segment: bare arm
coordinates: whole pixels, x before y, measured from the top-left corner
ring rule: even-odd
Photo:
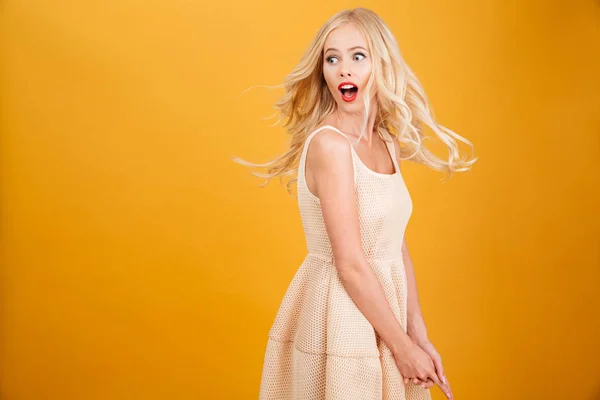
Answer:
[[[420,306],[414,269],[408,248],[406,238],[404,238],[402,246],[403,260],[405,267],[407,278],[408,293],[407,306],[407,332],[410,337],[418,343],[423,342],[428,340],[428,336],[426,326],[422,314]]]
[[[307,183],[313,183],[313,188],[309,187],[320,199],[325,225],[331,243],[336,266],[341,282],[356,305],[394,354],[402,353],[406,347],[411,345],[411,341],[395,317],[378,279],[372,270],[362,249],[358,213],[354,188],[354,174],[350,144],[346,139],[337,133],[326,130],[312,139],[307,156]]]

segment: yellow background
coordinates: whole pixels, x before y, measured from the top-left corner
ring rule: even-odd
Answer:
[[[422,81],[439,121],[473,141],[480,159],[472,171],[440,184],[440,174],[409,163],[402,167],[416,208],[406,233],[418,277],[422,307],[431,337],[442,355],[457,400],[600,399],[600,225],[599,221],[600,111],[600,4],[596,1],[445,1],[441,0],[397,1],[206,2],[190,0],[84,2],[10,0],[2,1],[2,51],[0,148],[2,269],[1,396],[4,400],[256,399],[267,334],[288,283],[306,252],[296,203],[276,181],[263,190],[245,167],[230,162],[233,155],[262,163],[284,151],[288,139],[281,127],[269,127],[270,106],[283,92],[258,89],[239,96],[249,85],[281,83],[325,20],[340,9],[362,5],[373,9],[385,19],[399,40],[403,54]]]

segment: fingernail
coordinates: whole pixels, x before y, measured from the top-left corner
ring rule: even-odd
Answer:
[[[452,398],[450,393],[445,394],[447,395],[448,399],[451,399]]]

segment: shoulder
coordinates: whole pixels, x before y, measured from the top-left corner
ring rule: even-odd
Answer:
[[[347,165],[351,165],[351,144],[348,138],[337,132],[329,128],[324,128],[313,136],[307,154],[307,158],[313,165],[319,169],[324,169],[328,170],[341,168]]]
[[[340,154],[347,154],[350,150],[351,143],[349,141],[346,137],[332,129],[328,128],[323,128],[313,137],[311,146],[318,150]]]

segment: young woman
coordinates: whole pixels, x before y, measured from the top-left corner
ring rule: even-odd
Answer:
[[[269,333],[260,387],[260,399],[420,400],[431,399],[429,389],[436,383],[449,400],[453,394],[444,373],[440,356],[430,341],[420,309],[414,272],[404,235],[412,210],[412,201],[400,171],[400,160],[409,159],[449,174],[469,170],[476,159],[460,158],[456,139],[472,147],[469,141],[435,122],[430,112],[425,94],[416,77],[402,59],[396,40],[384,22],[371,10],[359,8],[340,12],[329,19],[319,31],[301,61],[286,79],[284,96],[276,105],[292,138],[290,149],[280,157],[266,164],[254,164],[235,158],[242,164],[269,169],[266,174],[255,174],[269,179],[297,174],[297,187],[299,207],[309,251],[289,286]],[[423,146],[423,125],[427,125],[448,147],[449,157],[445,160],[436,157]]]

